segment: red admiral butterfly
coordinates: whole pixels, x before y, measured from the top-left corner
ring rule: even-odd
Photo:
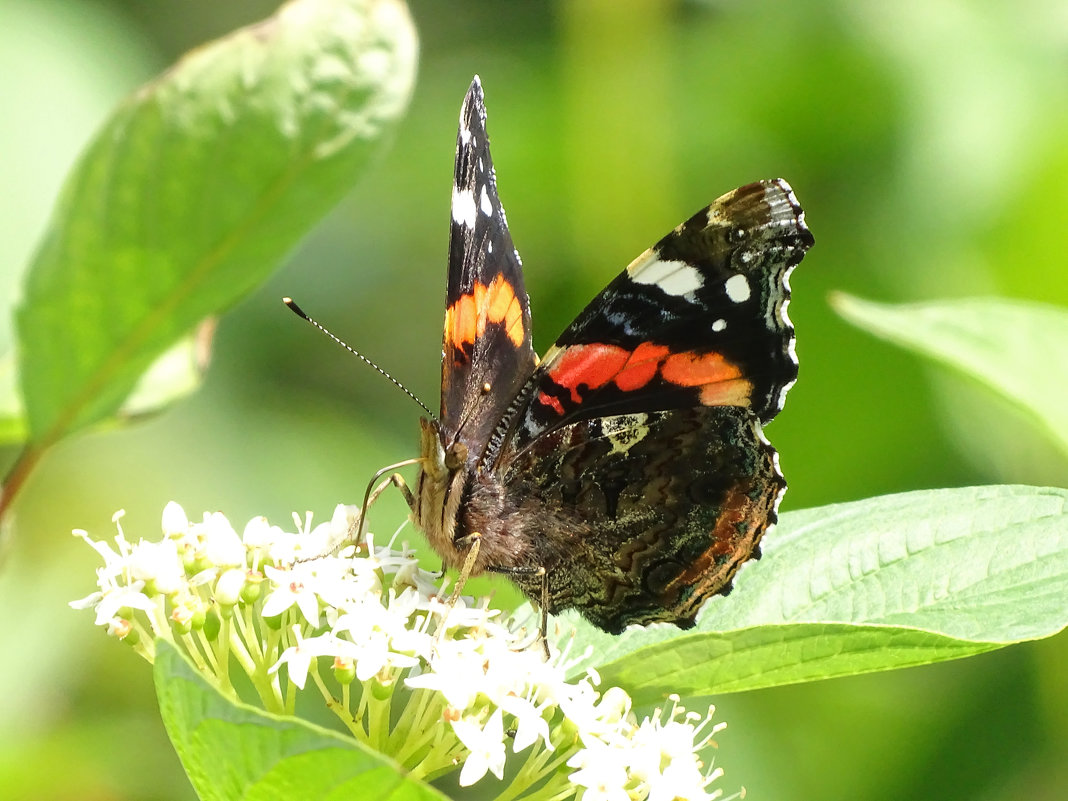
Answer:
[[[410,501],[414,518],[446,565],[472,575],[487,571],[507,574],[547,614],[573,607],[606,632],[620,633],[629,625],[667,621],[688,629],[708,596],[730,591],[732,577],[744,561],[756,555],[762,534],[774,522],[786,484],[761,426],[777,415],[797,374],[793,327],[787,315],[790,273],[814,242],[790,186],[782,179],[753,183],[728,193],[671,232],[618,275],[578,316],[539,363],[531,344],[531,316],[521,268],[497,190],[486,131],[483,92],[477,75],[465,98],[459,118],[443,349],[441,408],[437,419],[422,421],[420,472]]]

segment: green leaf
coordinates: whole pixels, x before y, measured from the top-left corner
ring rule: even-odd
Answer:
[[[134,389],[125,400],[120,410],[121,415],[128,418],[143,417],[158,412],[174,402],[194,392],[201,385],[210,357],[212,340],[216,325],[214,318],[209,318],[202,323],[195,334],[183,338],[167,350],[143,373]]]
[[[390,799],[394,801],[441,801],[446,797],[428,785],[405,776],[403,769],[391,760],[348,738],[297,719],[273,716],[252,707],[229,700],[216,690],[166,640],[157,641],[154,675],[161,712],[169,736],[196,792],[203,801],[271,801],[286,801],[344,799]]]
[[[790,513],[765,538],[762,559],[745,564],[736,578],[732,594],[708,602],[695,628],[685,633],[666,625],[630,630],[615,638],[579,621],[573,653],[592,645],[594,655],[584,665],[595,664],[606,683],[620,684],[641,702],[657,700],[672,692],[705,695],[931,663],[982,652],[1011,643],[1051,636],[1068,624],[1068,490],[1010,486],[914,492]]]
[[[20,444],[25,440],[26,434],[25,421],[21,399],[16,386],[17,376],[15,354],[10,350],[0,355],[0,445],[7,446]]]
[[[1068,451],[1068,310],[1039,303],[992,298],[981,298],[900,305],[875,303],[837,292],[832,298],[832,305],[845,319],[881,338],[924,355],[967,374],[1019,406],[1051,435],[1063,450]]]
[[[215,323],[212,318],[202,323],[195,334],[184,337],[158,357],[140,377],[136,386],[123,403],[115,420],[141,418],[151,415],[197,390],[201,385],[210,355],[211,339],[214,333]],[[24,442],[27,435],[23,405],[15,383],[16,374],[14,353],[9,352],[0,357],[0,445],[16,446]]]
[[[293,0],[268,19],[193,51],[119,107],[87,149],[67,181],[29,275],[17,317],[21,383],[31,441],[39,451],[67,434],[114,414],[155,359],[208,316],[229,307],[263,280],[298,240],[351,186],[381,137],[402,114],[411,91],[416,59],[415,33],[400,0]]]
[[[598,670],[605,684],[625,687],[638,705],[661,701],[669,692],[689,697],[757,689],[787,684],[928,664],[972,655],[1002,647],[998,644],[969,642],[915,629],[816,623],[758,627],[736,631],[692,634],[667,639],[642,658],[625,658]]]

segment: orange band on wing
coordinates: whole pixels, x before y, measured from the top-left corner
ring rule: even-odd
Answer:
[[[699,390],[699,402],[703,405],[749,406],[753,387],[751,381],[743,377],[739,366],[717,353],[673,352],[666,346],[643,342],[632,351],[614,345],[595,343],[568,347],[554,357],[546,374],[557,385],[569,391],[571,402],[582,403],[581,386],[586,390],[596,390],[611,382],[622,392],[633,392],[648,386],[657,376],[667,384]],[[565,412],[560,400],[543,392],[538,395],[538,401],[561,415]]]
[[[700,403],[705,406],[731,406],[746,407],[751,405],[753,386],[749,380],[739,378],[732,380],[708,384],[701,387],[700,396]]]
[[[537,398],[538,402],[546,406],[551,407],[556,414],[562,416],[565,412],[563,405],[559,399],[543,392],[539,392]]]
[[[631,353],[625,366],[614,379],[615,384],[623,391],[633,391],[645,386],[656,377],[662,361],[669,355],[670,351],[666,346],[653,345],[648,343],[642,343]]]
[[[749,491],[752,487],[748,482],[743,482],[730,490],[720,503],[720,514],[709,534],[709,547],[690,562],[686,569],[671,582],[674,587],[694,586],[711,575],[720,575],[727,579],[737,567],[737,560],[731,563],[731,559],[738,555],[739,543],[748,540],[755,542],[766,520],[758,514]]]
[[[458,350],[467,345],[473,345],[478,338],[484,335],[488,324],[502,324],[507,337],[517,347],[521,347],[525,338],[522,307],[510,283],[501,275],[497,275],[491,284],[476,283],[471,292],[459,297],[445,312],[445,340]]]
[[[671,354],[665,359],[661,369],[661,374],[665,381],[682,386],[703,386],[708,384],[733,380],[742,377],[738,367],[717,353],[697,354],[690,352]]]
[[[591,389],[600,388],[617,376],[627,363],[631,353],[620,347],[606,344],[575,345],[564,350],[548,374],[555,383],[570,390],[573,401],[579,402],[578,386],[582,384]]]

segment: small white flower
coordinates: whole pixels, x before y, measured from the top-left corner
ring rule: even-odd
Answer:
[[[549,660],[528,627],[502,620],[486,599],[445,602],[449,595],[433,573],[421,569],[407,546],[376,546],[370,536],[352,544],[359,509],[338,505],[329,522],[312,527],[311,515],[295,519],[296,532],[287,532],[259,517],[248,522],[240,538],[222,513],[205,515],[202,523],[190,523],[181,507],[172,503],[163,511],[163,542],[130,544],[118,524],[113,547],[76,531],[103,559],[97,574],[97,591],[70,605],[95,610],[98,622],[151,661],[154,657],[153,637],[163,637],[190,652],[201,669],[233,693],[230,672],[243,668],[266,709],[279,714],[293,714],[301,691],[318,694],[355,737],[396,757],[417,777],[434,777],[462,762],[458,782],[468,787],[490,774],[503,778],[508,753],[523,753],[524,767],[511,778],[510,797],[581,798],[585,801],[659,801],[717,798],[706,789],[723,771],[704,769],[697,755],[724,725],[683,710],[678,698],[647,721],[636,720],[629,694],[618,688],[597,689],[600,679],[592,669],[576,681],[566,677],[587,655],[569,661],[570,640]],[[291,609],[288,628],[277,631],[277,617]],[[382,726],[393,726],[416,737],[396,737]],[[331,669],[319,672],[319,657],[331,659]],[[433,732],[417,731],[428,724],[441,727]]]
[[[382,581],[380,576],[366,565],[366,559],[358,558],[348,559],[347,558],[320,558],[295,565],[304,577],[303,581],[313,587],[316,594],[326,606],[342,610],[354,602],[372,609],[382,609],[380,598],[382,590]]]
[[[178,537],[185,536],[189,528],[189,521],[182,507],[174,501],[169,501],[165,507],[162,516],[162,530],[165,537]]]
[[[117,552],[104,542],[92,540],[84,530],[73,530],[74,535],[82,539],[103,557],[105,565],[96,571],[99,590],[82,599],[69,603],[75,609],[94,608],[96,613],[96,625],[111,626],[121,610],[139,610],[148,612],[156,608],[155,603],[142,591],[145,585],[144,579],[130,581],[125,577],[128,572],[129,546],[121,532],[114,538],[121,549]]]
[[[467,709],[473,705],[483,686],[485,657],[456,641],[450,640],[443,640],[437,643],[435,657],[425,671],[417,675],[410,675],[405,682],[409,688],[431,690],[441,693],[449,705],[461,710]]]
[[[205,514],[201,530],[203,538],[203,557],[210,564],[220,568],[231,567],[245,567],[246,550],[243,542],[224,515],[217,512],[210,514]]]
[[[417,658],[396,652],[388,632],[378,625],[384,615],[376,615],[371,607],[362,614],[348,614],[340,616],[333,631],[338,634],[344,633],[347,641],[353,644],[352,656],[355,661],[356,679],[362,682],[367,681],[388,666],[395,667],[412,667],[420,662]]]
[[[613,747],[603,742],[596,740],[568,760],[567,765],[578,769],[570,775],[571,782],[585,788],[582,801],[631,801],[631,797],[627,791],[628,775],[627,761],[630,755],[626,749]]]
[[[269,549],[284,532],[276,526],[272,526],[266,517],[259,516],[251,519],[246,525],[242,533],[242,541],[246,548],[253,552],[261,551],[267,553]]]
[[[483,778],[487,771],[491,772],[500,780],[503,776],[506,756],[502,710],[496,709],[483,728],[475,721],[461,719],[452,723],[453,730],[462,743],[469,749],[470,753],[466,758],[458,780],[460,786],[469,786]]]
[[[127,609],[132,610],[150,611],[156,608],[155,603],[140,591],[143,586],[143,582],[135,582],[127,587],[116,587],[104,592],[102,597],[96,605],[96,625],[110,625],[117,616],[119,611]]]
[[[321,533],[318,526],[313,532],[313,536],[321,536],[325,538],[322,553],[330,553],[346,542],[352,542],[356,534],[356,526],[360,513],[359,507],[352,505],[338,504],[335,508],[329,524],[323,525]]]
[[[172,539],[165,539],[155,543],[142,540],[133,546],[127,561],[127,567],[129,574],[133,579],[152,584],[153,588],[162,595],[173,595],[183,586],[185,579],[184,571],[180,560],[176,541]]]
[[[631,776],[640,780],[649,788],[649,801],[671,801],[676,798],[695,799],[714,799],[705,789],[712,777],[704,775],[697,755],[698,745],[694,740],[699,730],[692,723],[694,716],[686,713],[680,703],[679,697],[674,695],[670,697],[671,706],[655,714],[641,723],[631,739],[633,754],[630,767]]]
[[[549,726],[545,716],[544,708],[537,707],[528,699],[513,695],[507,695],[499,699],[498,704],[503,711],[515,718],[517,723],[512,747],[513,751],[517,753],[525,750],[540,739],[548,750],[554,750],[550,737]]]
[[[314,590],[304,583],[304,579],[314,576],[305,567],[305,562],[286,570],[265,566],[264,572],[273,583],[274,587],[265,599],[262,611],[263,617],[276,617],[296,605],[305,619],[314,626],[318,626],[320,618],[319,600]]]
[[[615,725],[606,725],[602,718],[602,710],[596,705],[599,695],[588,677],[571,684],[562,684],[557,687],[555,699],[566,718],[574,724],[583,742],[596,741],[614,731]]]
[[[286,649],[278,660],[270,669],[269,673],[277,673],[282,665],[286,665],[289,679],[297,686],[303,689],[305,685],[310,664],[316,658],[330,652],[334,643],[327,644],[332,635],[326,635],[306,639],[301,636],[301,627],[298,623],[292,627],[297,644]]]

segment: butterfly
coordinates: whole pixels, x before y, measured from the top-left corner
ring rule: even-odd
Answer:
[[[520,259],[509,232],[490,153],[483,90],[476,75],[462,104],[456,148],[439,415],[422,419],[418,478],[407,493],[414,521],[449,568],[462,570],[462,578],[487,572],[505,574],[546,614],[573,608],[606,632],[619,633],[631,624],[670,623],[689,629],[707,598],[727,592],[740,565],[758,554],[761,537],[775,521],[786,483],[762,426],[778,413],[797,375],[794,330],[786,311],[790,298],[789,275],[813,243],[803,212],[786,180],[752,182],[725,195],[684,222],[643,253],[595,297],[539,361],[531,343],[531,312]]]

